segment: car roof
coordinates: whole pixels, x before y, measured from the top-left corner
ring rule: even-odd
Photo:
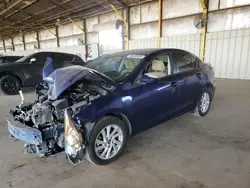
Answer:
[[[1,55],[0,57],[24,57],[21,55]]]
[[[125,50],[116,52],[105,54],[102,56],[109,55],[115,55],[119,56],[119,55],[123,56],[132,55],[143,55],[147,56],[158,51],[166,51],[164,50],[171,51],[178,51],[182,52],[181,51],[189,53],[191,53],[187,51],[182,49],[174,48],[147,48],[145,49],[141,49]]]
[[[49,53],[54,54],[58,54],[69,55],[73,56],[71,55],[76,56],[78,55],[69,53],[59,52],[47,51],[43,51],[41,52],[32,53],[34,54],[32,55],[36,54]]]

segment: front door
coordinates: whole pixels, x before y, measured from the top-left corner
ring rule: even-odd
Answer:
[[[154,126],[162,122],[174,114],[178,109],[178,85],[175,81],[175,77],[172,77],[171,60],[169,53],[162,53],[153,57],[146,66],[141,72],[138,77],[135,81],[133,88],[129,90],[128,95],[132,98],[131,105],[132,103],[130,112],[132,113],[132,124],[136,126],[133,127],[133,132],[149,128],[149,127]]]

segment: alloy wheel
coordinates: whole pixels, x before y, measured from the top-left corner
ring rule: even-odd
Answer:
[[[200,109],[202,113],[206,113],[209,108],[210,102],[210,97],[208,93],[206,92],[204,92],[201,98]]]
[[[96,155],[101,159],[106,160],[113,158],[120,150],[123,143],[124,139],[123,133],[120,127],[116,125],[112,124],[105,127],[100,131],[96,138],[94,147]]]

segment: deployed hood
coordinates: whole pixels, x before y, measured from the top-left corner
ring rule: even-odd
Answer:
[[[116,83],[112,80],[106,76],[92,69],[77,65],[74,65],[57,69],[54,70],[52,64],[46,64],[43,71],[43,80],[49,84],[48,98],[51,100],[56,100],[65,90],[78,81],[84,78],[85,79],[92,81],[92,82],[101,84],[101,83],[105,84],[105,89],[109,90],[113,89]]]

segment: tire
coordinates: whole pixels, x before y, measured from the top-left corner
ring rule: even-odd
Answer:
[[[194,115],[196,116],[200,116],[202,117],[204,116],[209,112],[211,104],[213,97],[213,89],[209,88],[204,88],[200,97],[197,103],[197,105],[194,111]],[[202,107],[202,97],[205,97],[203,96],[208,96],[209,98],[209,102],[208,100],[207,106],[204,110]]]
[[[0,78],[0,91],[5,94],[8,95],[12,95],[17,94],[21,87],[21,83],[20,83],[19,79],[14,76],[10,75],[6,75]]]
[[[92,131],[87,145],[85,151],[85,158],[90,162],[97,165],[105,165],[110,163],[114,161],[120,156],[124,149],[126,145],[128,137],[128,129],[124,122],[117,118],[112,116],[105,116],[96,123]],[[110,152],[111,157],[105,159],[100,157],[100,156],[103,151],[103,154],[106,148],[108,150],[106,152],[105,157],[106,157],[109,150],[107,147],[109,146],[104,146],[104,144],[97,145],[99,144],[95,143],[101,140],[100,139],[102,140],[103,136],[102,132],[104,129],[106,134],[108,131],[108,127],[112,127],[110,129],[110,135],[113,135],[111,134],[113,129],[114,132],[116,127],[119,131],[118,135],[120,135],[118,139],[122,138],[122,141],[118,141],[120,143],[122,143],[118,146],[119,145],[111,146],[114,145],[114,141],[111,139],[110,143],[109,148],[111,148],[109,154]],[[97,151],[96,150],[101,147],[106,147]],[[115,152],[114,147],[117,149],[117,153]],[[114,136],[118,134],[116,133],[115,132]],[[116,140],[115,138],[116,142],[117,142],[117,138]]]

